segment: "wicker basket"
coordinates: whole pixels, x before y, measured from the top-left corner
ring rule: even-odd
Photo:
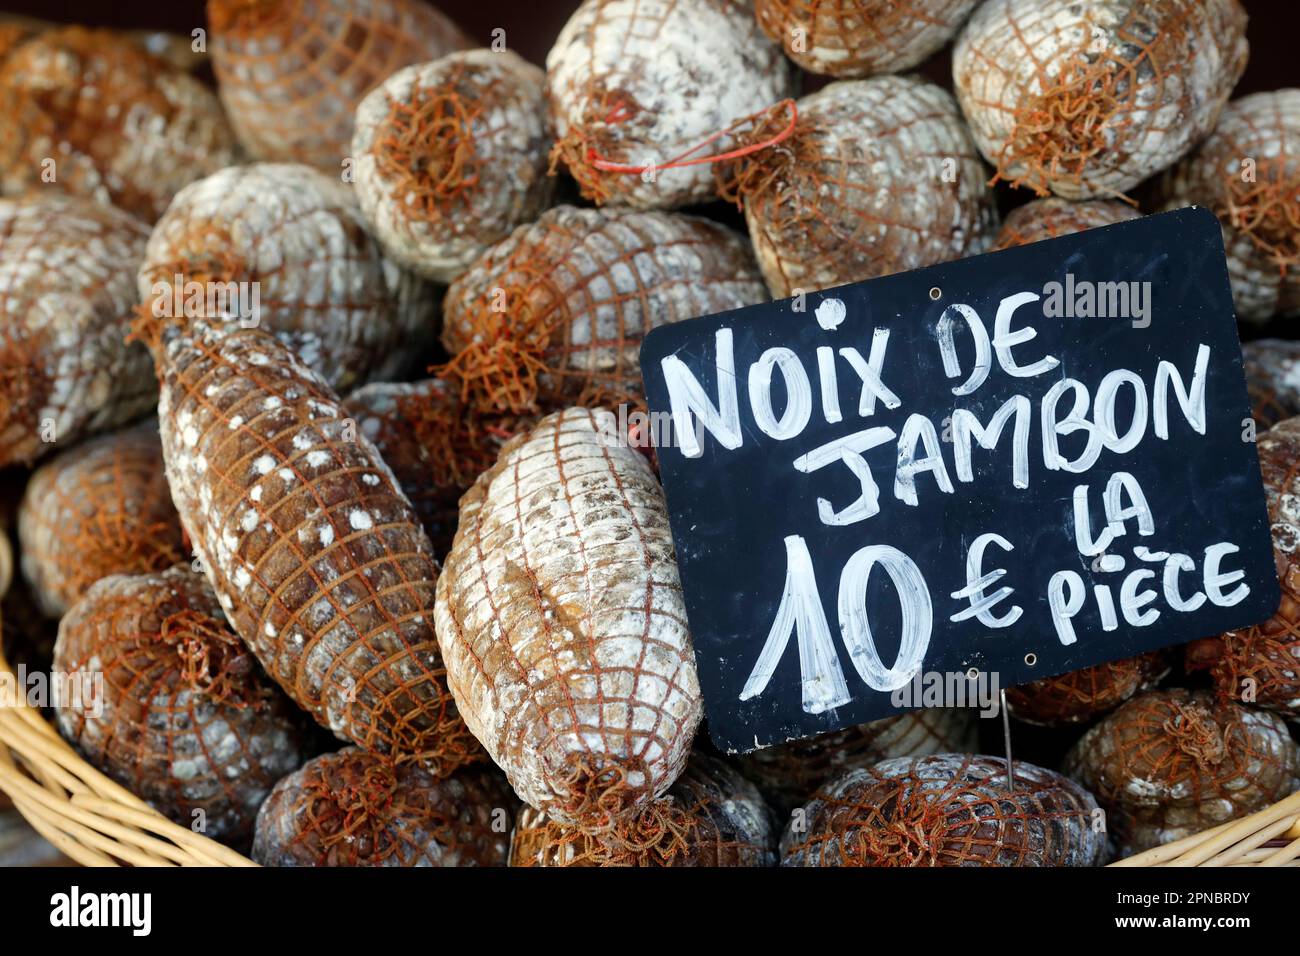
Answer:
[[[20,703],[11,707],[0,704],[0,789],[36,830],[69,858],[86,865],[140,865],[254,866],[250,860],[208,838],[172,823],[138,798],[91,767],[58,734],[37,711]],[[1300,792],[1263,811],[1120,861],[1112,866],[1300,866]],[[5,594],[14,569],[8,538],[0,529],[0,598]],[[13,673],[0,651],[0,673]]]
[[[31,826],[66,856],[85,865],[110,866],[126,864],[138,866],[192,865],[207,866],[253,866],[252,861],[208,838],[172,823],[137,797],[90,766],[59,735],[39,712],[18,701],[0,701],[0,788]],[[0,528],[0,598],[6,592],[14,571],[8,536]],[[0,651],[0,673],[12,675],[11,668]]]
[[[1113,864],[1117,867],[1165,866],[1184,867],[1260,866],[1267,867],[1300,867],[1300,791],[1277,803],[1252,815],[1152,849]]]

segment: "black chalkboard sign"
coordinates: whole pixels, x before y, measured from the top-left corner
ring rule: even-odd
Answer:
[[[985,681],[1005,687],[1251,624],[1270,616],[1280,601],[1219,225],[1209,211],[1189,208],[1008,250],[657,328],[647,336],[640,354],[650,413],[642,424],[657,445],[711,735],[723,750],[743,751],[860,723],[939,701],[927,692]]]

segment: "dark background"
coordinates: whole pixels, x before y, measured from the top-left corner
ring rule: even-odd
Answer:
[[[436,4],[474,38],[486,45],[494,28],[505,28],[507,46],[541,66],[560,28],[579,4],[578,0],[439,0]],[[127,28],[153,28],[185,33],[206,23],[204,0],[44,0],[0,0],[0,11],[58,21]],[[1247,34],[1251,45],[1250,64],[1234,95],[1300,85],[1300,69],[1295,48],[1300,22],[1300,4],[1295,0],[1242,0],[1251,17]],[[950,47],[943,49],[920,71],[948,86]],[[815,81],[805,84],[806,88],[821,85]]]

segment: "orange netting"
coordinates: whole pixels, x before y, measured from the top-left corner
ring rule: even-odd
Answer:
[[[132,308],[137,301],[135,275],[148,235],[147,227],[126,213],[78,197],[44,194],[24,199],[0,199],[0,314],[6,318],[0,323],[0,466],[31,462],[90,433],[114,427],[146,412],[156,396],[145,350],[124,345]]]
[[[22,23],[6,22],[0,22],[0,66],[8,58],[12,51],[39,31],[35,28]]]
[[[995,178],[1046,196],[1052,192],[1070,198],[1119,195],[1177,159],[1211,129],[1246,63],[1245,12],[1236,0],[1112,0],[1090,5],[1068,0],[991,0],[976,11],[958,42],[953,61],[954,83],[977,142],[998,170]]]
[[[388,469],[369,443],[359,441],[334,392],[274,337],[260,331],[191,320],[185,327],[167,327],[156,349],[161,390],[160,427],[173,499],[192,542],[233,626],[274,678],[296,702],[341,737],[371,749],[426,761],[433,772],[444,773],[483,756],[459,717],[448,689],[433,627],[435,567],[430,543]]]
[[[532,221],[550,203],[555,180],[546,173],[551,134],[544,94],[545,73],[508,51],[472,50],[398,72],[366,98],[358,108],[353,147],[358,197],[363,211],[390,257],[434,280],[450,283],[489,246],[505,237],[519,224]]]
[[[594,835],[557,823],[527,806],[518,815],[512,839],[511,865],[518,867],[627,867],[770,866],[775,864],[775,839],[770,816],[756,788],[723,761],[696,752],[682,774],[664,796],[656,800],[630,820],[623,821],[606,833]]]
[[[478,184],[483,163],[477,155],[472,130],[473,123],[481,116],[483,107],[471,97],[465,97],[456,91],[457,81],[453,80],[450,89],[422,87],[413,90],[409,100],[390,99],[388,113],[377,131],[373,152],[379,177],[396,181],[394,207],[409,220],[425,221],[435,218],[466,190]]]
[[[270,866],[502,866],[507,862],[509,821],[518,803],[496,771],[488,768],[464,768],[440,780],[414,764],[394,765],[384,758],[349,747],[339,753],[320,756],[277,784],[258,816],[252,855],[257,862]]]
[[[453,359],[436,372],[459,385],[462,399],[479,411],[546,412],[571,404],[635,406],[643,401],[638,352],[643,336],[656,326],[765,301],[766,295],[745,242],[729,230],[707,220],[670,213],[582,209],[560,205],[492,248],[451,286],[444,302],[443,342]]]
[[[402,67],[435,59],[472,43],[442,12],[419,0],[374,0],[363,5],[341,0],[208,0],[212,60],[222,100],[242,144],[254,158],[304,162],[338,176],[349,153],[355,107],[373,89]]]
[[[857,0],[853,4],[837,0],[755,0],[754,9],[759,24],[771,41],[782,44],[787,56],[808,71],[838,77],[864,77],[872,74],[898,72],[916,66],[947,43],[978,0]]]
[[[1259,430],[1268,429],[1284,420],[1300,414],[1300,343],[1277,339],[1263,339],[1243,344],[1242,349],[1247,388],[1251,404],[1252,415]]]
[[[162,573],[108,578],[95,585],[64,617],[55,655],[55,670],[78,685],[83,697],[72,695],[54,710],[60,731],[86,759],[179,824],[235,845],[251,835],[256,812],[275,782],[298,767],[306,755],[307,727],[300,714],[256,666],[235,634],[225,625],[220,605],[203,578],[182,564]]]
[[[1224,238],[1236,307],[1240,317],[1264,320],[1276,314],[1293,315],[1300,313],[1300,90],[1286,89],[1250,95],[1229,104],[1216,128],[1192,156],[1172,170],[1161,183],[1161,191],[1168,207],[1197,203],[1213,210],[1224,225]]]
[[[1105,852],[1105,834],[1096,825],[1096,801],[1077,784],[1053,772],[1017,760],[1014,766],[1014,789],[1008,786],[1005,761],[992,756],[946,755],[886,760],[868,769],[857,769],[825,785],[807,806],[793,816],[780,845],[783,866],[1088,866],[1100,864]]]
[[[967,753],[976,751],[977,721],[974,712],[956,709],[926,708],[802,740],[761,749],[737,758],[738,765],[744,774],[755,782],[772,807],[784,817],[809,800],[820,786],[852,769],[866,768],[889,758],[926,756],[936,753]]]
[[[1296,546],[1300,539],[1300,529],[1295,510],[1296,495],[1300,492],[1300,418],[1289,418],[1257,438],[1257,450],[1264,487],[1282,598],[1276,613],[1262,623],[1192,643],[1187,649],[1187,667],[1192,670],[1208,669],[1221,700],[1254,704],[1274,711],[1289,719],[1300,719],[1300,563],[1296,556]]]
[[[1210,692],[1174,689],[1147,692],[1127,702],[1086,733],[1066,758],[1066,772],[1090,789],[1107,812],[1109,830],[1122,856],[1177,839],[1259,810],[1293,791],[1300,775],[1300,749],[1279,717],[1230,702],[1217,703]]]
[[[1113,200],[1070,201],[1052,197],[1033,200],[1012,210],[1005,219],[994,241],[993,250],[999,250],[1081,232],[1091,229],[1139,218],[1141,214],[1129,203]]]
[[[1090,168],[1098,162],[1099,155],[1108,153],[1114,140],[1132,134],[1133,116],[1142,87],[1137,78],[1148,54],[1144,53],[1133,61],[1117,57],[1098,58],[1082,50],[1075,50],[1061,63],[1058,73],[1043,84],[1043,88],[1014,109],[1012,134],[997,158],[998,171],[991,182],[1007,179],[1012,187],[1028,187],[1040,196],[1051,195],[1050,185],[1064,180],[1085,184]],[[1170,42],[1182,42],[1177,34]]]
[[[291,347],[306,365],[324,373],[332,386],[345,389],[371,378],[391,378],[406,371],[434,343],[436,297],[422,281],[386,261],[377,242],[367,232],[351,188],[312,169],[296,164],[262,163],[225,169],[184,189],[154,228],[140,272],[141,287],[150,289],[143,312],[175,321],[191,318],[229,319],[270,331]]]
[[[114,30],[110,32],[136,45],[150,55],[161,59],[172,67],[187,72],[197,72],[207,61],[206,51],[195,49],[194,38],[189,34],[172,33],[160,30],[139,29],[135,30]],[[6,59],[10,52],[27,39],[64,28],[65,24],[14,14],[0,12],[0,65]]]
[[[8,328],[0,329],[0,433],[13,438],[13,445],[6,450],[0,448],[0,464],[7,464],[37,457],[42,449],[32,441],[39,429],[42,405],[53,387],[43,358],[38,352],[40,337],[24,335],[25,330]],[[6,297],[0,291],[0,302]]]
[[[236,161],[232,135],[216,97],[196,79],[149,54],[133,39],[112,31],[69,27],[43,33],[13,49],[0,68],[0,122],[8,132],[0,143],[0,180],[8,193],[31,187],[61,189],[113,204],[150,222],[157,218],[183,185]]]
[[[180,522],[169,496],[156,424],[150,422],[127,431],[102,436],[76,446],[50,460],[32,475],[20,509],[18,526],[24,573],[46,615],[59,618],[94,582],[111,574],[162,571],[180,560],[184,554]]]
[[[613,414],[574,408],[550,416],[506,444],[496,464],[462,497],[459,529],[438,584],[437,621],[450,683],[467,723],[525,801],[562,824],[606,832],[663,794],[682,770],[702,709],[663,493],[643,456],[619,443]]]
[[[701,156],[706,147],[733,134],[736,127],[787,96],[791,87],[789,66],[762,34],[746,6],[729,0],[646,0],[630,7],[610,0],[586,0],[572,16],[548,57],[548,89],[558,136],[551,158],[553,170],[562,162],[579,185],[583,196],[600,204],[617,203],[646,208],[668,208],[712,199],[710,165],[728,155]]]
[[[1261,161],[1255,182],[1248,182],[1230,172],[1225,175],[1228,196],[1224,207],[1214,210],[1223,220],[1248,237],[1258,250],[1285,275],[1289,269],[1300,267],[1300,163],[1291,168],[1287,157],[1268,157]]]
[[[1006,689],[1007,702],[1014,716],[1029,723],[1052,725],[1081,723],[1113,709],[1136,694],[1153,686],[1170,672],[1169,658],[1164,652],[1157,651],[1130,658],[1108,662]]]
[[[716,167],[720,194],[743,207],[757,258],[771,294],[782,297],[929,265],[982,252],[988,245],[995,217],[991,191],[985,186],[983,167],[950,95],[935,85],[916,78],[887,76],[871,80],[838,82],[798,102],[799,120],[791,136],[754,154]],[[788,119],[783,113],[773,113],[755,124],[741,142],[770,142]]]
[[[615,162],[599,154],[594,147],[588,149],[586,160],[592,167],[602,172],[641,174],[661,170],[684,169],[692,166],[716,164],[740,159],[780,143],[793,134],[798,122],[798,107],[794,99],[785,99],[776,105],[739,119],[725,129],[706,136],[699,142],[670,159],[649,164],[632,164]],[[770,118],[777,112],[786,114],[786,122],[768,137],[720,152],[698,155],[714,143],[734,137],[742,131]],[[605,123],[614,124],[627,121],[632,111],[620,102],[605,119]]]
[[[478,413],[461,402],[454,386],[438,378],[412,383],[378,383],[366,386],[350,394],[343,405],[357,421],[360,432],[373,442],[420,517],[438,555],[446,554],[456,530],[459,498],[481,474],[493,465],[505,440],[535,424],[535,417]]]

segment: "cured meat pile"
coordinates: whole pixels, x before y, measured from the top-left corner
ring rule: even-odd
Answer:
[[[1300,313],[1300,88],[1233,94],[1251,54],[1240,0],[575,0],[541,52],[519,45],[535,19],[502,9],[503,28],[479,37],[424,0],[208,0],[206,24],[191,37],[4,20],[0,26],[0,530],[19,546],[3,608],[5,656],[67,676],[71,690],[48,713],[76,756],[171,819],[271,866],[621,867],[1096,866],[1262,810],[1300,788],[1300,337],[1290,325]],[[743,753],[720,753],[705,736],[705,704],[657,455],[630,416],[647,412],[640,348],[655,329],[709,315],[816,291],[1097,229],[1195,203],[1219,217],[1237,314],[1243,325],[1250,408],[1242,439],[1257,441],[1282,602],[1267,621],[1006,689],[1018,761],[1002,755],[1001,727],[970,708],[936,705]],[[1093,426],[1087,389],[1072,424]],[[993,349],[1024,340],[999,328]]]

